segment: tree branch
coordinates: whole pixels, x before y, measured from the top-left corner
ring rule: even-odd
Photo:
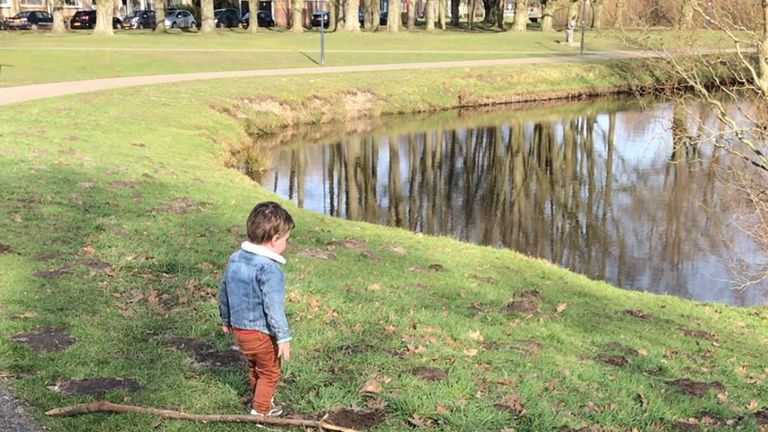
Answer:
[[[117,404],[106,401],[96,401],[88,403],[57,408],[47,411],[45,415],[54,416],[71,416],[96,412],[131,413],[149,414],[167,418],[206,422],[230,422],[271,424],[288,426],[311,427],[333,431],[348,432],[357,432],[356,430],[326,423],[323,421],[275,418],[249,415],[206,415],[192,414],[176,411],[145,407]]]

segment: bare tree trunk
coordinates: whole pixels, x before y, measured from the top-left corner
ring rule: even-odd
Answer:
[[[165,16],[165,0],[153,0],[153,3],[156,15],[156,26],[154,31],[158,32],[159,31],[164,31],[166,30],[164,22]]]
[[[497,27],[500,31],[504,31],[505,30],[504,21],[504,12],[506,0],[500,0],[497,5],[496,12],[496,16],[497,18],[496,23]]]
[[[757,83],[762,93],[763,97],[768,97],[768,0],[761,0],[763,26],[762,27],[762,39],[759,44],[758,51],[758,72]]]
[[[433,32],[435,28],[435,0],[426,0],[426,11],[425,15],[426,25],[425,30],[428,32]]]
[[[345,20],[343,30],[349,32],[359,32],[360,30],[358,18],[359,0],[347,0],[345,6],[344,10]]]
[[[249,20],[248,33],[254,34],[258,32],[258,13],[259,7],[258,0],[248,0],[249,14]]]
[[[557,0],[548,0],[542,4],[542,22],[540,30],[543,32],[551,32],[554,30],[553,25],[553,15],[556,9],[558,4]]]
[[[399,32],[401,23],[401,0],[390,0],[389,3],[388,15],[387,24],[387,30],[394,33]]]
[[[616,15],[614,23],[614,28],[619,28],[623,26],[623,20],[625,5],[624,0],[616,0]]]
[[[370,31],[373,31],[373,21],[374,23],[373,6],[374,2],[379,0],[364,0],[363,5],[363,22],[364,28]]]
[[[591,4],[592,6],[592,28],[597,29],[601,29],[603,25],[602,23],[603,19],[604,0],[592,0]]]
[[[460,6],[461,0],[450,0],[451,16],[451,25],[455,27],[459,27],[460,13]]]
[[[579,22],[580,5],[581,3],[577,0],[571,0],[570,4],[569,5],[567,14],[568,20],[569,20],[573,19],[575,22]]]
[[[200,27],[201,33],[205,33],[204,34],[213,32],[215,27],[214,19],[214,15],[213,8],[214,10],[213,0],[201,0],[201,20]]]
[[[52,33],[57,34],[62,34],[66,32],[66,26],[64,21],[63,6],[64,8],[63,0],[53,0],[53,20]]]
[[[328,30],[334,32],[338,29],[339,15],[339,0],[331,0],[328,4],[328,18],[329,22],[328,26]]]
[[[515,0],[515,12],[514,19],[511,31],[516,32],[525,32],[528,18],[527,13],[527,0]]]
[[[693,20],[694,12],[695,0],[682,0],[681,13],[679,28],[684,29],[692,29],[694,26]]]
[[[439,26],[441,30],[445,30],[446,28],[447,16],[446,18],[447,6],[447,0],[438,0],[438,20]]]
[[[290,28],[292,32],[303,32],[304,30],[302,19],[303,17],[303,0],[291,0],[291,26]]]
[[[380,0],[372,0],[371,5],[371,26],[367,28],[371,31],[378,31],[380,26],[381,6]]]
[[[416,0],[408,0],[408,30],[411,31],[416,28]]]
[[[96,36],[112,36],[114,33],[112,26],[112,22],[114,6],[114,0],[96,0],[97,13],[96,26],[95,24],[93,35]]]
[[[468,24],[468,28],[470,31],[473,27],[475,17],[476,1],[478,0],[469,0],[469,5],[470,3],[469,9]]]

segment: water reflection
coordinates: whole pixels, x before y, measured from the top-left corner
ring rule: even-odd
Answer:
[[[591,101],[587,103],[480,113],[450,113],[409,123],[401,119],[365,134],[310,140],[321,144],[284,146],[272,151],[271,167],[259,180],[269,189],[296,202],[299,206],[336,216],[396,226],[430,234],[447,234],[466,241],[511,248],[532,256],[541,257],[588,276],[628,288],[741,305],[763,303],[764,293],[760,286],[741,292],[730,289],[729,265],[733,251],[724,246],[724,239],[746,251],[750,241],[728,223],[734,199],[717,177],[717,166],[738,163],[699,143],[700,124],[714,126],[712,115],[703,108],[692,112],[670,103],[641,104],[633,101]]]

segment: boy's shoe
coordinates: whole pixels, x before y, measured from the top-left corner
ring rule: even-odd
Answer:
[[[281,406],[272,405],[272,407],[268,413],[264,414],[258,412],[254,409],[251,410],[250,415],[259,415],[269,417],[278,417],[283,414],[283,410]]]

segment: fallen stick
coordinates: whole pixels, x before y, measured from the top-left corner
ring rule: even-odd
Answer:
[[[47,411],[45,415],[54,416],[70,416],[98,412],[105,412],[124,413],[128,412],[155,415],[167,418],[206,422],[226,422],[257,423],[292,426],[314,427],[321,429],[344,432],[358,432],[354,429],[346,428],[327,423],[323,421],[292,419],[287,419],[248,415],[206,415],[192,414],[176,411],[128,405],[116,404],[105,401],[95,401],[93,402],[57,408]]]

